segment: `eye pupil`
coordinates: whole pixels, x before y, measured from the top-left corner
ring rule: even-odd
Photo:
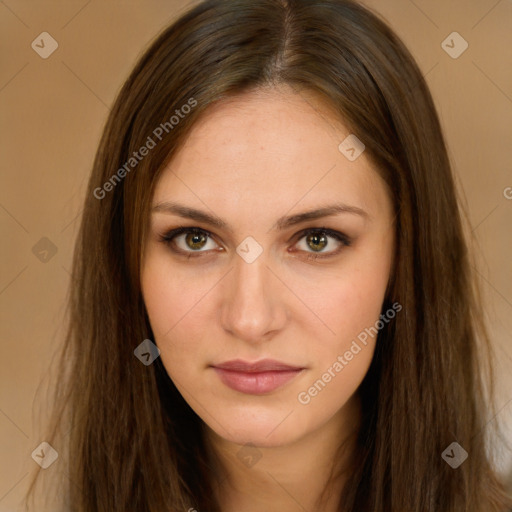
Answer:
[[[314,245],[322,245],[320,249],[316,249],[310,246],[313,250],[317,251],[323,249],[327,244],[326,240],[326,236],[323,234],[309,234],[307,238],[307,243],[309,244],[312,240]],[[317,241],[319,240],[323,240],[323,246],[321,242]]]

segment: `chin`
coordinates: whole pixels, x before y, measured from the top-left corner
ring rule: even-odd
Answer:
[[[216,431],[216,433],[226,441],[243,446],[250,445],[260,448],[274,448],[284,446],[293,442],[299,438],[287,432],[283,432],[279,434],[270,434],[266,429],[265,431],[254,428],[241,427],[239,430],[231,430],[228,434],[224,431]]]
[[[217,409],[222,413],[218,416],[223,418],[222,425],[210,421],[206,422],[209,428],[224,440],[241,445],[251,444],[257,447],[268,448],[283,446],[298,440],[307,433],[305,429],[307,422],[292,412],[292,408],[280,410],[276,412],[256,408],[251,410],[247,408],[242,410],[238,407],[231,413],[221,408]]]

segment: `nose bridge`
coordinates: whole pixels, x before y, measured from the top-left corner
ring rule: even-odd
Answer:
[[[282,307],[274,282],[275,278],[268,266],[268,262],[265,254],[261,254],[258,258],[250,263],[237,255],[233,263],[235,268],[230,274],[230,281],[226,295],[223,302],[223,325],[225,329],[231,332],[238,338],[250,341],[256,341],[264,337],[268,332],[277,328],[279,320],[283,318]]]

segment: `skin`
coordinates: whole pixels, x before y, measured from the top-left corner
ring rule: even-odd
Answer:
[[[351,163],[337,147],[351,132],[328,111],[328,107],[315,94],[283,87],[240,94],[211,107],[195,125],[188,139],[161,175],[154,192],[153,207],[170,200],[218,216],[230,225],[233,232],[163,211],[153,211],[142,271],[142,290],[149,318],[165,369],[185,399],[203,421],[208,445],[218,457],[215,463],[222,480],[216,491],[224,512],[314,510],[334,462],[348,468],[351,443],[335,459],[334,454],[340,443],[356,431],[360,420],[360,404],[356,392],[369,367],[377,339],[369,336],[367,344],[306,404],[300,403],[297,396],[311,387],[347,351],[360,332],[378,322],[393,262],[394,214],[387,188],[364,152]],[[261,396],[238,392],[224,385],[211,365],[238,358],[251,362],[269,357],[305,369],[282,387]],[[344,213],[304,222],[280,231],[270,230],[278,218],[341,202],[361,208],[368,216]],[[178,226],[195,227],[211,232],[211,238],[188,239],[185,233],[173,240],[178,249],[203,256],[195,258],[177,254],[160,237]],[[310,240],[300,232],[309,228],[330,228],[352,238],[350,247],[333,238]],[[264,250],[251,264],[245,261],[235,250],[250,235]],[[332,483],[323,510],[334,511],[345,479],[343,474]],[[241,456],[244,452],[260,457],[254,465],[245,464]],[[332,254],[327,259],[307,260],[307,254]]]

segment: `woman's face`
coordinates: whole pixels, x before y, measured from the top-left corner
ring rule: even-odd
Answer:
[[[364,153],[355,159],[360,148],[349,141],[338,147],[350,132],[330,116],[327,107],[310,94],[275,89],[244,94],[213,106],[195,126],[185,144],[164,171],[155,189],[150,232],[145,249],[142,279],[143,296],[163,366],[188,404],[218,436],[239,444],[252,443],[259,447],[289,444],[348,414],[346,406],[368,370],[376,341],[375,328],[378,324],[392,263],[394,242],[393,210],[385,186]],[[302,214],[336,206],[338,210],[323,216]],[[172,230],[182,227],[199,231],[179,233],[170,240]],[[252,368],[246,365],[272,359],[270,364]]]

